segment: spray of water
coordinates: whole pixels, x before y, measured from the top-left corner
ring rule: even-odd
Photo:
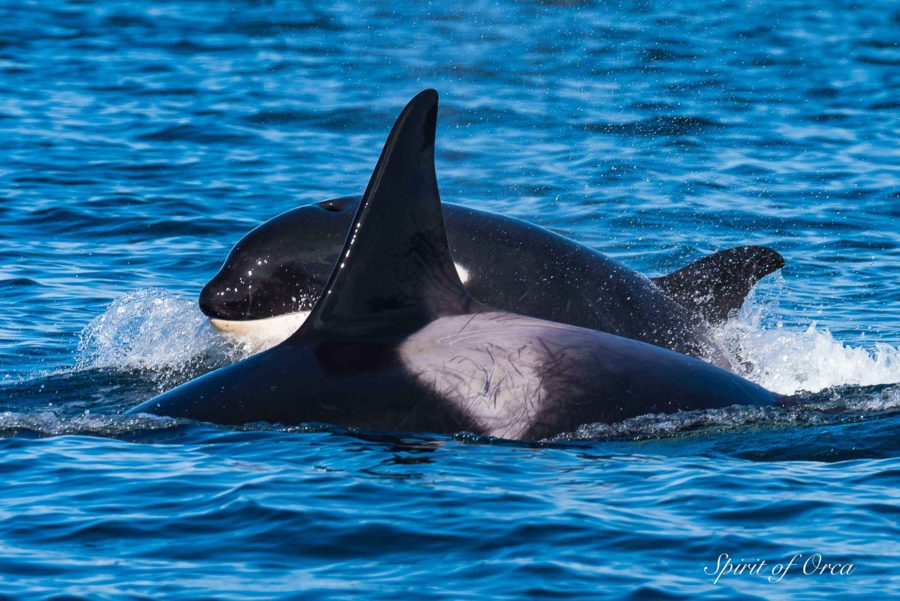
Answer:
[[[734,357],[742,375],[773,391],[785,394],[792,394],[803,391],[816,392],[837,386],[854,385],[867,386],[900,382],[900,348],[885,344],[877,344],[871,349],[851,346],[835,339],[831,332],[813,322],[804,327],[790,328],[779,322],[773,327],[766,327],[766,305],[750,303],[746,305],[740,316],[727,322],[713,333],[717,341]]]
[[[194,301],[165,290],[155,289],[143,289],[126,294],[113,302],[104,313],[93,319],[82,331],[76,359],[76,370],[97,369],[109,369],[121,371],[141,371],[158,381],[161,388],[166,388],[194,375],[244,357],[240,348],[229,345],[214,331]]]

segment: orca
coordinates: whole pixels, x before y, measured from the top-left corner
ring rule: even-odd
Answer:
[[[319,422],[369,431],[455,433],[462,431],[515,440],[540,440],[577,429],[581,424],[616,421],[641,414],[778,402],[778,395],[710,363],[650,344],[604,332],[513,313],[486,305],[472,296],[461,281],[446,236],[434,164],[434,152],[438,97],[434,90],[424,90],[409,102],[394,124],[353,219],[333,270],[309,316],[288,339],[272,348],[188,382],[129,411],[226,424],[265,422],[287,424]]]
[[[443,211],[450,248],[460,279],[473,296],[492,306],[515,313],[598,330],[650,343],[729,367],[732,360],[714,344],[709,330],[740,308],[752,287],[763,277],[783,267],[784,261],[778,252],[762,246],[743,246],[715,253],[669,275],[651,279],[612,260],[597,251],[545,229],[517,219],[446,202]],[[295,208],[264,223],[237,242],[217,274],[202,288],[198,305],[216,329],[264,349],[284,340],[302,324],[319,297],[338,256],[361,199],[350,196]]]

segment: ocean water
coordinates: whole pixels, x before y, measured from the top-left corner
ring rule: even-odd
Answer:
[[[0,597],[14,599],[755,599],[886,598],[900,591],[900,192],[900,12],[895,2],[479,2],[458,3],[334,2],[2,2],[0,12]],[[362,191],[395,115],[424,86],[442,92],[437,157],[443,199],[521,217],[575,238],[647,274],[662,274],[713,251],[741,244],[768,244],[786,256],[786,268],[762,282],[743,309],[716,333],[752,380],[806,401],[789,409],[731,409],[591,425],[553,441],[527,445],[460,435],[376,434],[318,427],[222,427],[165,419],[124,417],[122,411],[195,375],[245,356],[253,349],[218,338],[198,310],[195,297],[235,241],[257,223],[300,204]],[[719,574],[726,553],[733,563],[767,561],[756,573]],[[845,573],[803,573],[828,562]],[[781,578],[771,568],[801,554]]]

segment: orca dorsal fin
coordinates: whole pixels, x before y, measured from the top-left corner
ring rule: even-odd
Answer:
[[[448,247],[434,163],[434,149],[438,102],[436,90],[427,89],[415,96],[399,115],[387,139],[356,213],[343,248],[324,291],[307,319],[294,336],[326,331],[333,333],[392,328],[392,323],[416,328],[441,315],[467,312],[474,302],[460,281]]]
[[[779,253],[767,247],[753,246],[741,246],[718,252],[694,262],[668,275],[651,280],[685,307],[697,311],[704,319],[713,324],[725,321],[731,311],[739,309],[752,288],[759,280],[784,266],[784,259]]]

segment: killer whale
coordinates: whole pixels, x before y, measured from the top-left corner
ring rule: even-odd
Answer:
[[[763,277],[783,267],[783,258],[774,250],[759,246],[743,246],[715,253],[666,276],[650,279],[590,248],[545,229],[517,219],[446,202],[442,205],[449,245],[462,281],[473,296],[492,306],[515,313],[617,334],[729,366],[731,362],[710,337],[710,327],[724,321],[732,311],[740,308],[752,287]],[[299,207],[272,218],[243,237],[229,253],[218,273],[202,288],[198,304],[213,326],[224,332],[264,341],[259,346],[280,342],[297,329],[316,302],[335,263],[361,199],[350,196]]]
[[[586,423],[615,421],[639,414],[776,402],[778,396],[722,368],[657,346],[603,332],[502,311],[477,301],[461,283],[447,240],[434,165],[434,147],[438,100],[436,91],[426,89],[410,101],[397,120],[385,144],[331,274],[308,318],[286,341],[266,351],[196,379],[135,407],[130,413],[146,413],[228,424],[321,422],[376,431],[470,432],[519,440],[536,440],[573,430]]]

